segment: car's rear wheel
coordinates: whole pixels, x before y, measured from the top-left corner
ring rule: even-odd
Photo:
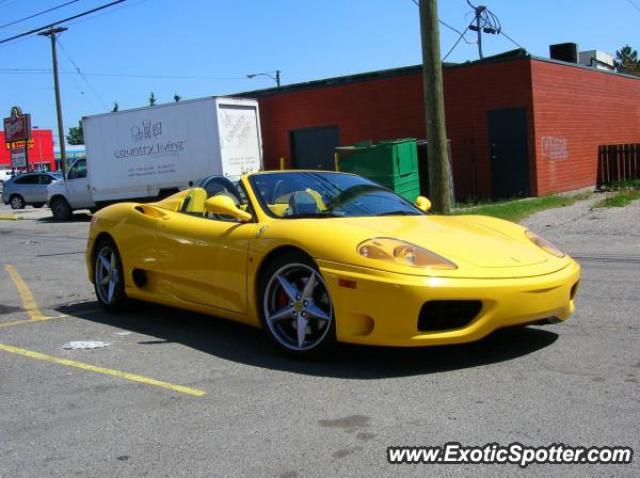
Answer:
[[[97,299],[101,306],[109,311],[119,311],[126,305],[127,299],[125,292],[124,273],[119,252],[114,242],[109,239],[102,239],[96,244],[94,256],[94,286]]]
[[[26,204],[24,200],[21,196],[16,194],[16,195],[11,196],[10,200],[10,204],[12,209],[24,209]]]
[[[262,277],[260,291],[261,320],[267,333],[277,347],[286,353],[302,357],[317,355],[325,352],[336,344],[335,323],[333,307],[327,286],[313,261],[302,253],[292,253],[277,258],[268,265]]]
[[[70,219],[72,215],[72,210],[68,203],[64,198],[60,197],[56,197],[52,199],[50,206],[53,216],[57,220],[62,221],[66,221]]]

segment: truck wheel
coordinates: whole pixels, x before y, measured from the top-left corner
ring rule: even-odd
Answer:
[[[57,220],[62,221],[66,221],[70,219],[72,215],[72,210],[65,198],[57,197],[51,201],[51,209],[53,216]]]
[[[10,199],[10,204],[12,209],[23,209],[25,208],[25,204],[24,200],[21,196],[16,194],[17,195],[13,195]]]

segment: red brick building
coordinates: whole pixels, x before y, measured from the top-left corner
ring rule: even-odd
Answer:
[[[520,195],[539,195],[577,189],[596,184],[598,145],[617,143],[640,143],[640,79],[554,60],[534,57],[520,49],[481,61],[444,67],[444,80],[447,130],[451,143],[455,186],[458,197],[506,197]],[[333,167],[332,151],[334,147],[369,139],[376,140],[408,137],[425,138],[425,130],[421,66],[412,66],[244,93],[259,99],[266,168],[276,169],[282,157],[287,167]]]
[[[40,170],[47,171],[56,169],[55,164],[52,130],[46,129],[32,129],[28,152],[29,166],[29,170]],[[11,158],[10,151],[6,145],[5,141],[4,132],[0,130],[0,169],[11,169]]]

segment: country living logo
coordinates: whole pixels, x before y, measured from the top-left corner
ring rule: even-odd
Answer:
[[[121,148],[114,150],[114,157],[120,159],[174,155],[174,156],[184,150],[184,140],[177,140],[179,141],[156,142]],[[146,119],[139,124],[134,124],[130,129],[131,138],[134,142],[138,143],[149,140],[155,140],[161,138],[164,134],[162,121],[154,123],[150,120]]]
[[[138,142],[144,139],[154,139],[162,135],[162,122],[152,123],[151,120],[143,120],[141,127],[137,125],[132,126],[131,131],[131,135],[133,140]]]

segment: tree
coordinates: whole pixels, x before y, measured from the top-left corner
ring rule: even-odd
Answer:
[[[175,92],[173,99],[174,97],[174,101],[177,102],[181,101],[182,97],[176,93]]]
[[[615,67],[620,72],[640,76],[640,62],[637,51],[627,44],[620,50],[616,51],[616,58],[614,62]]]
[[[149,99],[149,105],[151,106],[155,106],[156,104],[156,98],[153,91],[152,93],[151,91]]]
[[[114,102],[114,105],[112,109],[112,112],[117,112],[119,110],[119,106],[117,102]]]
[[[79,121],[77,127],[73,127],[69,128],[69,132],[66,136],[67,143],[70,145],[84,145],[83,128],[82,121]]]

